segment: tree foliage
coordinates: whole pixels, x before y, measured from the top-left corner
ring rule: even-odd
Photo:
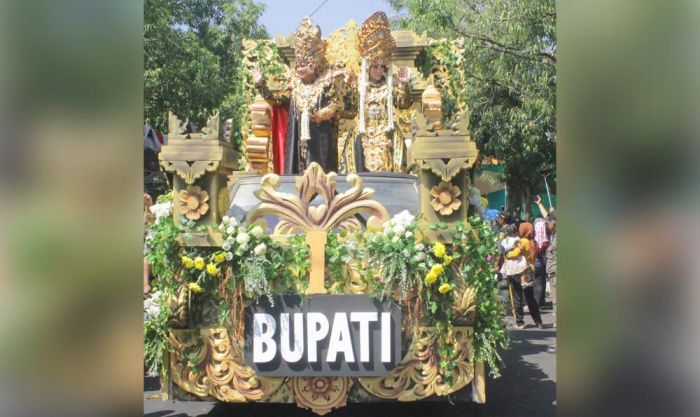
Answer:
[[[469,106],[471,133],[482,152],[503,161],[505,179],[508,185],[511,201],[518,204],[522,201],[527,203],[543,185],[542,176],[554,174],[556,133],[555,126],[556,56],[555,22],[556,17],[554,0],[387,0],[398,13],[394,23],[398,27],[428,33],[433,39],[446,38],[452,42],[437,42],[429,52],[440,55],[445,59],[458,101]]]
[[[162,131],[167,131],[167,112],[171,110],[182,117],[188,117],[198,128],[214,111],[219,111],[222,119],[233,117],[232,135],[234,143],[239,143],[241,118],[246,116],[236,112],[243,102],[242,92],[247,75],[242,63],[242,40],[246,38],[267,38],[266,30],[257,22],[265,6],[250,0],[145,0],[144,7],[144,118],[146,123]]]

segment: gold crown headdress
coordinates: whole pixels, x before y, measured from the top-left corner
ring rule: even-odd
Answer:
[[[395,42],[389,29],[389,22],[385,12],[379,11],[373,14],[364,21],[358,32],[358,48],[361,55],[370,64],[388,65],[390,61],[392,53],[396,47]]]
[[[294,45],[295,53],[295,66],[314,63],[316,67],[317,72],[325,66],[325,57],[326,43],[321,36],[321,30],[319,26],[314,26],[310,17],[303,19],[295,35],[296,37]]]
[[[359,130],[362,134],[366,133],[365,110],[365,102],[368,85],[368,68],[372,65],[383,65],[389,68],[386,75],[387,95],[386,101],[387,107],[388,131],[393,131],[394,127],[393,114],[393,77],[391,65],[391,56],[396,47],[395,42],[389,29],[389,22],[385,12],[379,11],[374,13],[364,21],[358,32],[358,49],[361,55],[361,68],[358,88],[360,97],[359,110]]]

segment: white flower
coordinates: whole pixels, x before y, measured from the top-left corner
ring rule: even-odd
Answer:
[[[161,218],[170,216],[172,213],[172,202],[166,202],[153,205],[149,208],[151,212],[155,215],[156,219],[156,223],[158,225]]]
[[[226,230],[226,233],[230,235],[233,235],[231,234],[235,233],[235,229],[236,230],[233,226],[229,226]]]
[[[248,243],[246,243],[241,245],[240,244],[239,249],[241,253],[247,250],[249,247]]]
[[[261,243],[255,247],[254,250],[254,254],[257,256],[261,256],[265,254],[266,250],[267,249],[265,244],[263,243]]]
[[[405,227],[409,225],[415,218],[415,216],[411,215],[407,210],[403,210],[403,211],[399,213],[392,218],[392,220],[394,224],[401,225]]]
[[[229,225],[233,225],[234,226],[238,225],[238,222],[236,218],[234,217],[230,217],[229,220]]]
[[[247,244],[250,240],[250,236],[245,232],[240,232],[236,237],[236,241],[241,245]]]
[[[423,243],[420,243],[416,245],[415,248],[418,251],[422,251],[426,248],[425,247]]]
[[[398,242],[399,240],[399,236],[395,236],[390,240],[394,243]]]
[[[224,231],[225,233],[226,228],[225,223],[224,225],[223,223],[218,226],[218,230],[223,233]]]
[[[260,226],[254,226],[250,233],[256,238],[259,238],[263,236],[264,232],[263,228]]]
[[[147,320],[152,319],[156,317],[160,314],[160,306],[158,301],[160,297],[161,293],[160,291],[155,291],[149,298],[144,301],[144,310]]]
[[[222,249],[225,251],[229,251],[231,250],[231,246],[228,242],[224,242],[222,246]]]
[[[405,227],[399,224],[395,226],[392,229],[395,234],[400,235],[404,234],[405,230]]]
[[[405,236],[407,238],[409,238],[413,236],[413,233],[409,231],[406,231]]]
[[[416,259],[419,261],[421,261],[425,260],[426,256],[425,252],[418,252],[416,255]]]
[[[230,217],[226,215],[224,217],[223,215],[222,222],[224,224],[229,224],[230,220]]]
[[[225,258],[227,261],[231,261],[233,257],[233,254],[230,252],[226,252],[225,254]]]
[[[226,240],[226,244],[227,243],[232,246],[236,241],[233,237],[229,236]]]

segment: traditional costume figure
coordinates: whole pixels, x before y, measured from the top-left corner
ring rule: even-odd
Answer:
[[[329,67],[325,57],[326,43],[322,40],[320,27],[313,25],[310,18],[306,18],[301,23],[296,33],[295,46],[295,74],[289,82],[286,90],[273,93],[268,89],[264,79],[260,75],[254,76],[262,96],[276,104],[289,103],[289,111],[285,149],[284,174],[302,173],[311,162],[318,162],[326,172],[338,170],[337,142],[338,136],[338,119],[344,108],[344,91],[351,80],[351,72],[341,67]]]
[[[342,152],[348,172],[392,172],[402,171],[404,155],[404,142],[399,130],[395,128],[396,122],[393,108],[406,108],[411,105],[408,87],[408,71],[404,68],[399,69],[398,84],[394,85],[391,56],[395,48],[395,42],[390,32],[388,19],[384,12],[376,12],[364,21],[358,32],[358,48],[361,55],[361,71],[358,84],[359,106],[355,144],[347,144]]]

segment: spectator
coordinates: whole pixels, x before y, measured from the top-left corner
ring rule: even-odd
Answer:
[[[553,327],[556,327],[556,307],[557,303],[556,294],[556,281],[557,275],[556,271],[557,243],[557,217],[554,208],[550,207],[549,211],[545,209],[541,201],[541,197],[538,195],[535,201],[543,217],[547,219],[547,227],[549,235],[549,244],[545,252],[545,269],[550,285],[550,297],[552,298],[554,313]],[[556,344],[549,347],[548,351],[552,353],[556,352]]]
[[[511,297],[511,302],[516,323],[515,329],[524,329],[524,323],[522,301],[523,293],[525,296],[530,315],[538,328],[543,328],[542,322],[538,306],[534,299],[533,286],[534,258],[535,254],[534,241],[532,241],[533,228],[531,223],[525,222],[519,226],[521,238],[518,238],[518,230],[512,225],[508,225],[507,236],[501,243],[505,254],[503,264],[500,271],[507,278]]]
[[[534,223],[535,234],[534,239],[536,247],[535,272],[535,283],[534,288],[535,298],[541,310],[545,306],[545,296],[547,280],[545,253],[549,243],[547,232],[547,224],[545,218],[537,218]]]

